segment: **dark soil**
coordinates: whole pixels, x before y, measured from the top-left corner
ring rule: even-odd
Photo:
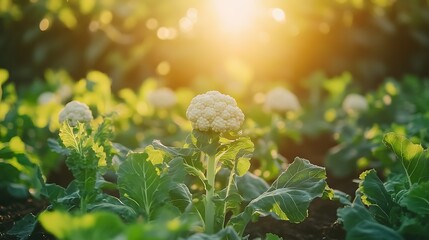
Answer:
[[[310,205],[308,218],[301,223],[296,224],[285,221],[278,220],[268,217],[259,218],[257,222],[248,224],[244,235],[250,235],[250,239],[258,238],[258,237],[263,239],[267,233],[272,233],[282,237],[286,240],[319,240],[323,239],[330,240],[340,240],[345,239],[345,233],[341,225],[336,222],[336,209],[342,206],[337,202],[326,200],[316,199]]]
[[[43,201],[31,199],[26,199],[28,200],[8,203],[4,203],[0,205],[0,239],[5,240],[12,240],[17,239],[11,236],[6,233],[12,228],[16,221],[20,220],[21,218],[30,213],[35,215],[41,212],[47,207],[47,202]],[[50,239],[54,239],[52,235],[47,234],[41,227],[40,225],[37,225],[33,234],[28,238],[33,240],[40,239],[45,240]]]

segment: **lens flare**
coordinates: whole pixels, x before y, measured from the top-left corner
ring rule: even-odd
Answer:
[[[256,16],[257,10],[257,4],[256,0],[212,0],[212,7],[216,14],[219,21],[220,26],[224,31],[231,32],[239,32],[251,27],[254,20]]]

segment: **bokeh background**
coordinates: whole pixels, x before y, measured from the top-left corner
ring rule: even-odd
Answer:
[[[0,67],[9,70],[10,80],[20,85],[43,78],[47,69],[67,71],[73,79],[83,78],[91,69],[106,73],[111,78],[114,92],[121,88],[139,86],[145,79],[152,77],[171,87],[196,85],[211,82],[228,83],[228,87],[240,87],[242,83],[274,81],[283,81],[298,88],[317,71],[329,77],[335,76],[347,71],[351,73],[355,81],[364,89],[374,88],[386,77],[400,77],[408,73],[420,76],[427,76],[429,71],[429,0],[423,0],[260,0],[182,0],[178,1],[154,0],[0,0]]]

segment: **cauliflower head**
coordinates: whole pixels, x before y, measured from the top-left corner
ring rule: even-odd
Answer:
[[[169,108],[175,105],[177,101],[176,95],[175,94],[171,89],[167,88],[160,88],[158,89],[153,91],[148,94],[148,98],[147,98],[150,104],[154,106],[156,108]]]
[[[71,126],[76,126],[78,122],[90,122],[93,118],[92,113],[88,106],[85,104],[78,101],[72,101],[68,103],[64,107],[59,114],[59,122],[62,123],[67,120],[69,124]]]
[[[45,92],[41,94],[40,94],[38,98],[38,100],[37,100],[39,105],[45,105],[55,101],[56,95],[54,93],[50,92]]]
[[[342,106],[345,111],[350,114],[352,114],[360,112],[365,111],[368,109],[368,105],[367,101],[364,96],[357,94],[351,94],[347,95],[343,102]]]
[[[276,112],[297,111],[301,109],[301,106],[297,98],[293,93],[286,89],[281,87],[276,87],[267,93],[264,105],[264,107],[270,111]]]
[[[240,108],[237,105],[235,99],[228,95],[225,95],[217,91],[210,91],[206,93],[198,95],[193,98],[187,110],[186,115],[191,122],[193,128],[202,131],[212,131],[220,133],[238,130],[244,121],[244,115]]]

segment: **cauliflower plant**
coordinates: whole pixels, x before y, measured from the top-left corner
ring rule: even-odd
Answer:
[[[270,111],[279,112],[293,111],[297,111],[301,109],[300,103],[299,102],[297,98],[293,93],[288,90],[281,87],[276,87],[267,93],[265,101],[264,107]]]
[[[356,113],[364,111],[368,109],[368,105],[367,101],[364,96],[357,94],[350,94],[348,95],[347,95],[343,102],[342,106],[345,111],[350,114]]]
[[[38,98],[38,100],[37,100],[39,105],[45,105],[49,103],[54,102],[56,99],[56,95],[54,93],[50,92],[45,92],[41,94],[40,94]]]
[[[206,93],[198,95],[192,99],[186,113],[187,118],[191,121],[193,128],[202,131],[212,131],[220,133],[238,130],[244,121],[244,115],[240,108],[237,105],[235,99],[228,95],[225,95],[217,91],[210,91]]]
[[[171,89],[167,88],[160,88],[158,89],[153,91],[149,93],[148,98],[149,103],[155,107],[158,108],[169,108],[175,105],[177,101],[176,95],[175,94]]]
[[[68,121],[70,126],[76,126],[78,121],[79,122],[90,122],[93,118],[92,113],[88,106],[85,104],[78,101],[72,101],[68,103],[64,107],[59,114],[59,122],[62,123],[67,120]]]

